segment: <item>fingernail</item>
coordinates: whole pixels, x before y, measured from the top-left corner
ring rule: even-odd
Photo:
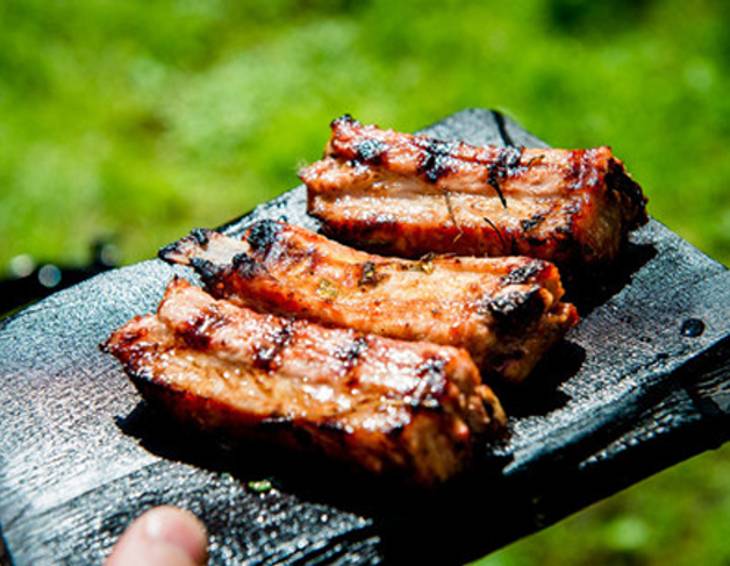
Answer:
[[[169,534],[166,529],[166,525],[164,515],[157,510],[152,510],[145,519],[145,530],[144,528],[145,535],[153,541],[168,542],[168,536]]]
[[[205,564],[207,552],[206,532],[201,522],[191,513],[171,507],[160,507],[148,512],[145,517],[144,532],[147,539],[152,543],[162,543],[176,547],[185,554],[196,564]]]

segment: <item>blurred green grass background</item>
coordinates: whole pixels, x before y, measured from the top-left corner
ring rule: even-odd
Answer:
[[[730,3],[721,0],[665,1],[516,0],[512,2],[443,1],[438,3],[337,0],[244,2],[181,0],[136,1],[96,0],[6,0],[0,3],[0,240],[0,272],[16,253],[66,263],[86,263],[91,240],[114,234],[127,263],[152,256],[159,246],[198,226],[216,226],[296,184],[296,167],[320,156],[330,119],[346,111],[361,119],[404,130],[415,130],[461,108],[475,106],[501,109],[553,145],[571,147],[611,144],[649,195],[652,214],[709,254],[727,263],[730,254]],[[485,559],[484,564],[726,564],[730,562],[730,450],[723,449],[682,464]]]

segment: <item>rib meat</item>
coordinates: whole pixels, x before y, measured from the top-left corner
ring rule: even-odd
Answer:
[[[200,273],[207,288],[213,295],[261,311],[306,318],[330,326],[344,327],[398,339],[427,341],[466,348],[485,373],[515,382],[523,380],[546,350],[578,321],[574,306],[561,302],[563,290],[557,268],[548,262],[522,257],[497,258],[427,257],[417,261],[376,256],[347,247],[305,229],[265,219],[252,225],[239,240],[215,232],[199,230],[161,251],[161,257],[172,262],[192,265]]]
[[[323,222],[327,232],[338,239],[374,251],[414,258],[429,252],[484,256],[524,255],[562,263],[591,263],[608,261],[616,257],[628,232],[646,222],[645,196],[608,147],[581,150],[541,149],[490,146],[480,147],[406,134],[362,124],[346,115],[332,122],[332,133],[323,159],[303,169],[299,175],[308,187],[308,211]]]
[[[505,425],[505,417],[497,399],[485,385],[481,385],[477,369],[465,350],[421,342],[403,342],[343,329],[328,329],[312,323],[262,314],[211,297],[202,290],[178,278],[170,284],[156,314],[137,317],[112,334],[103,347],[119,359],[142,394],[180,420],[226,436],[263,439],[302,449],[315,448],[332,457],[353,462],[374,473],[398,470],[425,484],[442,481],[457,473],[468,459],[474,438],[495,433]]]

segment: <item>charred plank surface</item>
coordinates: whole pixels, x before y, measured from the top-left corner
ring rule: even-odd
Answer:
[[[483,453],[483,464],[456,486],[428,495],[406,493],[378,482],[356,481],[349,475],[332,482],[331,470],[276,456],[253,447],[242,454],[169,426],[145,406],[114,360],[97,350],[97,344],[134,314],[152,311],[173,274],[192,276],[186,269],[151,261],[113,271],[48,298],[0,324],[0,423],[0,523],[10,558],[18,565],[55,562],[75,564],[99,563],[129,520],[154,504],[169,503],[189,508],[204,518],[211,534],[211,556],[215,564],[331,562],[357,564],[424,558],[451,564],[477,557],[543,527],[662,468],[728,440],[728,326],[730,318],[730,279],[724,267],[699,252],[654,220],[633,235],[629,250],[601,285],[570,290],[585,319],[537,370],[536,383],[544,383],[527,405],[504,397],[512,431],[509,442]],[[540,143],[509,120],[486,111],[472,110],[453,115],[428,130],[435,137],[478,144],[500,142],[535,147]],[[242,234],[253,219],[285,217],[291,223],[317,230],[318,222],[306,215],[306,193],[301,186],[222,228],[228,234]],[[248,481],[271,477],[275,488],[261,495],[248,488]],[[465,505],[485,520],[475,523]]]

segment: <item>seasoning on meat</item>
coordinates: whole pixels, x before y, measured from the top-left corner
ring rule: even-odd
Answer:
[[[162,258],[172,262],[192,265],[200,274],[207,288],[213,295],[259,311],[306,318],[329,326],[344,327],[404,340],[420,340],[466,348],[488,377],[495,376],[513,382],[524,380],[540,358],[579,319],[574,305],[561,302],[563,290],[557,268],[549,262],[521,257],[489,258],[457,257],[427,255],[417,261],[376,256],[347,247],[305,229],[269,220],[254,223],[239,240],[211,231],[198,231],[159,252]]]
[[[216,299],[179,278],[170,284],[156,314],[137,317],[112,334],[102,348],[116,356],[142,394],[181,421],[230,437],[263,439],[301,449],[316,449],[334,458],[350,461],[374,473],[399,471],[424,484],[440,482],[459,472],[469,459],[473,441],[479,436],[496,434],[505,425],[505,416],[495,396],[480,380],[476,367],[465,350],[422,342],[403,342],[348,330],[325,328],[310,322],[262,314]]]
[[[524,255],[562,263],[590,263],[610,261],[616,257],[629,232],[646,222],[645,196],[608,147],[575,150],[486,146],[479,147],[379,129],[371,125],[364,125],[346,115],[332,122],[332,134],[322,159],[299,172],[308,189],[308,211],[322,221],[327,232],[338,239],[377,252],[415,258],[429,252],[482,256]]]

